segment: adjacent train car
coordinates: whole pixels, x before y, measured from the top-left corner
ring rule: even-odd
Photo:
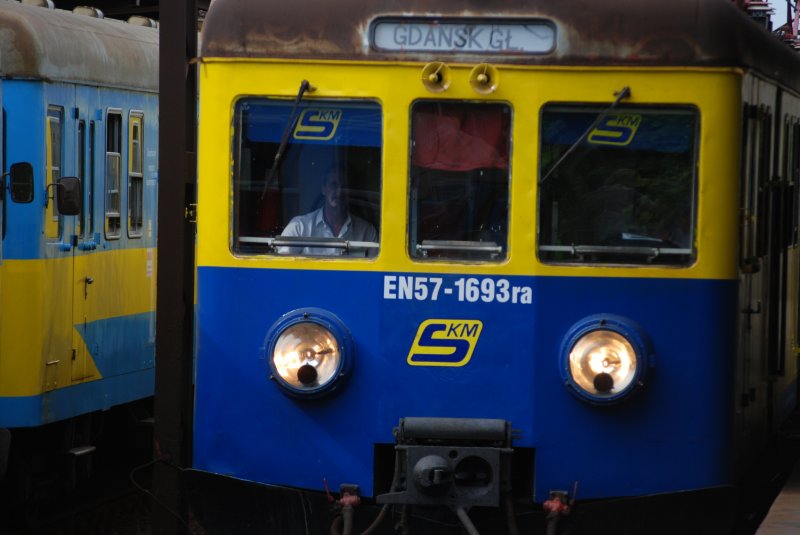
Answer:
[[[5,1],[0,4],[0,82],[2,86],[2,143],[3,171],[17,170],[3,203],[0,332],[0,465],[4,470],[3,488],[24,499],[40,474],[64,473],[49,463],[92,453],[102,430],[98,411],[153,397],[154,383],[155,288],[158,86],[158,30],[138,25]],[[22,172],[27,167],[30,177],[27,183]]]
[[[560,521],[592,533],[725,532],[741,470],[797,404],[800,132],[800,57],[727,0],[529,2],[525,1],[300,1],[292,11],[279,2],[215,0],[204,23],[200,63],[197,252],[197,365],[193,455],[193,500],[224,487],[224,495],[192,508],[197,522],[276,532],[354,531],[420,533],[553,532]],[[230,498],[245,487],[264,499]]]

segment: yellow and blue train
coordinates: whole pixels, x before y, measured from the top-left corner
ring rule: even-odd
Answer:
[[[722,533],[718,517],[728,515],[743,468],[797,404],[799,330],[800,57],[726,0],[524,2],[520,1],[301,1],[291,10],[279,2],[215,0],[204,23],[200,63],[197,252],[197,360],[192,489],[223,485],[224,517],[207,504],[192,511],[197,521],[286,533],[365,529],[419,533],[513,533],[554,526],[571,510],[571,527],[595,533],[632,526],[633,534],[683,529]],[[267,499],[233,499],[231,482],[243,480]],[[342,523],[326,513],[325,493]]]
[[[4,180],[2,203],[2,242],[0,272],[0,474],[5,476],[3,489],[29,494],[38,474],[59,472],[50,462],[91,453],[103,428],[97,416],[100,412],[153,396],[154,372],[158,85],[158,30],[142,25],[5,1],[0,6],[0,94],[2,101],[2,149]]]

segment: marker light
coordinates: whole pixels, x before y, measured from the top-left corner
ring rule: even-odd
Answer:
[[[563,346],[563,372],[568,386],[583,399],[595,403],[610,403],[626,397],[641,386],[651,352],[647,349],[650,345],[646,336],[636,324],[622,318],[613,316],[594,316],[581,321],[570,330]]]
[[[272,374],[272,379],[288,394],[305,397],[316,397],[334,390],[344,379],[348,372],[352,344],[349,333],[340,320],[331,314],[318,309],[302,309],[286,315],[271,328],[267,339],[266,354]]]

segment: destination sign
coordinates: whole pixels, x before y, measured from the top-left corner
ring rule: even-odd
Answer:
[[[464,21],[447,20],[443,21],[424,19],[385,19],[374,22],[371,35],[373,47],[380,50],[404,52],[474,53],[483,54],[542,54],[550,52],[555,48],[555,28],[551,23],[543,21],[508,22]]]

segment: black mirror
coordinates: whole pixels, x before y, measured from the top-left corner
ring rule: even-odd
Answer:
[[[33,169],[31,164],[26,162],[12,164],[10,170],[10,195],[12,200],[17,203],[29,203],[33,201],[34,194],[33,181]]]
[[[58,182],[56,189],[56,195],[58,211],[61,215],[71,216],[80,214],[82,207],[82,190],[80,180],[76,177],[62,177]]]

